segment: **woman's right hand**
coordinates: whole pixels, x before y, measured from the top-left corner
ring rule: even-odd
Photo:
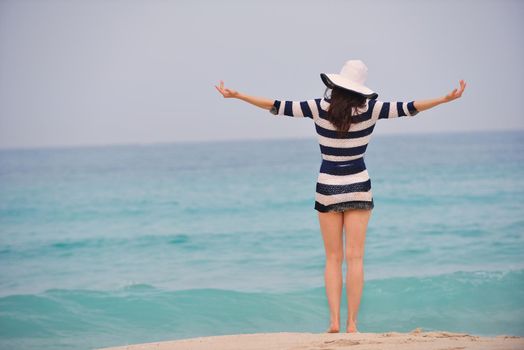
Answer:
[[[215,86],[219,92],[223,95],[224,98],[231,98],[238,97],[239,93],[235,90],[224,88],[224,83],[221,79],[220,82],[220,86]]]
[[[444,102],[449,102],[458,98],[461,97],[462,94],[466,86],[466,84],[464,80],[460,80],[460,88],[458,89],[456,88],[449,93],[443,97]]]

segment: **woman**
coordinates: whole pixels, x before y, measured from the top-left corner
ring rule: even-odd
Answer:
[[[378,94],[365,85],[367,74],[367,66],[360,60],[347,60],[339,74],[319,74],[326,87],[324,97],[302,101],[282,101],[250,96],[224,87],[223,80],[216,88],[226,98],[237,98],[269,111],[273,114],[314,119],[322,160],[316,186],[315,203],[324,244],[326,258],[324,275],[330,314],[330,325],[327,332],[339,332],[340,322],[340,306],[342,287],[342,265],[344,258],[344,250],[347,267],[346,281],[348,316],[346,324],[346,332],[357,332],[357,315],[363,288],[363,260],[366,231],[374,204],[371,188],[371,182],[364,161],[364,155],[376,122],[380,119],[388,119],[406,116],[414,116],[420,112],[461,97],[466,85],[464,81],[460,79],[460,89],[456,88],[443,97],[407,102],[384,102],[377,100]],[[343,231],[346,236],[344,249]]]

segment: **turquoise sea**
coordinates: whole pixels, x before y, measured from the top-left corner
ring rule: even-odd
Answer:
[[[324,253],[314,201],[316,179],[320,165],[320,150],[315,136],[306,139],[206,142],[140,145],[0,150],[0,349],[82,349],[212,335],[279,331],[322,332],[328,327],[328,312],[323,283]],[[364,263],[365,283],[358,319],[360,332],[409,331],[417,327],[485,335],[507,334],[524,336],[524,131],[372,136],[365,158],[372,183],[375,205],[367,233]],[[342,307],[342,320],[346,316],[344,300]]]

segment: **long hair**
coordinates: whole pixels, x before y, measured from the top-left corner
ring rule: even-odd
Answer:
[[[336,128],[338,137],[342,138],[349,129],[352,122],[352,116],[359,114],[357,109],[365,106],[367,98],[361,94],[334,86],[333,88],[326,88],[324,95],[324,98],[329,101],[330,105],[327,113],[328,119]],[[327,94],[329,90],[330,95]]]

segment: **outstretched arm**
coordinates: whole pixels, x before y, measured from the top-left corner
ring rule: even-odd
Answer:
[[[315,119],[319,116],[321,98],[316,98],[302,101],[280,100],[274,100],[273,106],[270,110],[271,113],[275,115],[284,115],[294,117],[305,117]]]
[[[269,110],[271,109],[273,105],[275,100],[271,100],[266,98],[247,95],[239,92],[235,90],[229,89],[224,87],[224,83],[221,79],[219,86],[214,85],[218,91],[222,94],[224,98],[236,98],[244,101],[264,109]]]
[[[456,88],[446,95],[445,96],[431,99],[411,101],[412,102],[387,102],[377,101],[379,112],[378,119],[382,119],[406,116],[413,116],[420,112],[434,107],[440,104],[452,101],[460,97],[465,89],[466,84],[464,80],[460,80],[460,89]]]
[[[215,86],[220,93],[226,98],[236,98],[270,111],[273,115],[283,115],[295,117],[307,117],[313,119],[318,116],[320,105],[321,98],[302,101],[294,101],[270,99],[252,96],[230,89],[224,88],[223,81],[220,81],[220,86]]]
[[[436,106],[440,104],[452,101],[462,96],[462,94],[466,86],[466,82],[463,80],[459,80],[460,88],[456,88],[446,95],[445,96],[433,99],[429,99],[425,100],[415,101],[415,108],[419,111],[427,110]]]
[[[415,101],[405,102],[398,101],[386,102],[376,100],[374,107],[374,109],[378,111],[378,119],[388,119],[401,117],[406,116],[415,116],[419,112],[414,105]]]
[[[256,97],[241,93],[238,93],[237,98],[244,101],[264,109],[269,110],[270,110],[273,105],[274,101],[263,97]]]

